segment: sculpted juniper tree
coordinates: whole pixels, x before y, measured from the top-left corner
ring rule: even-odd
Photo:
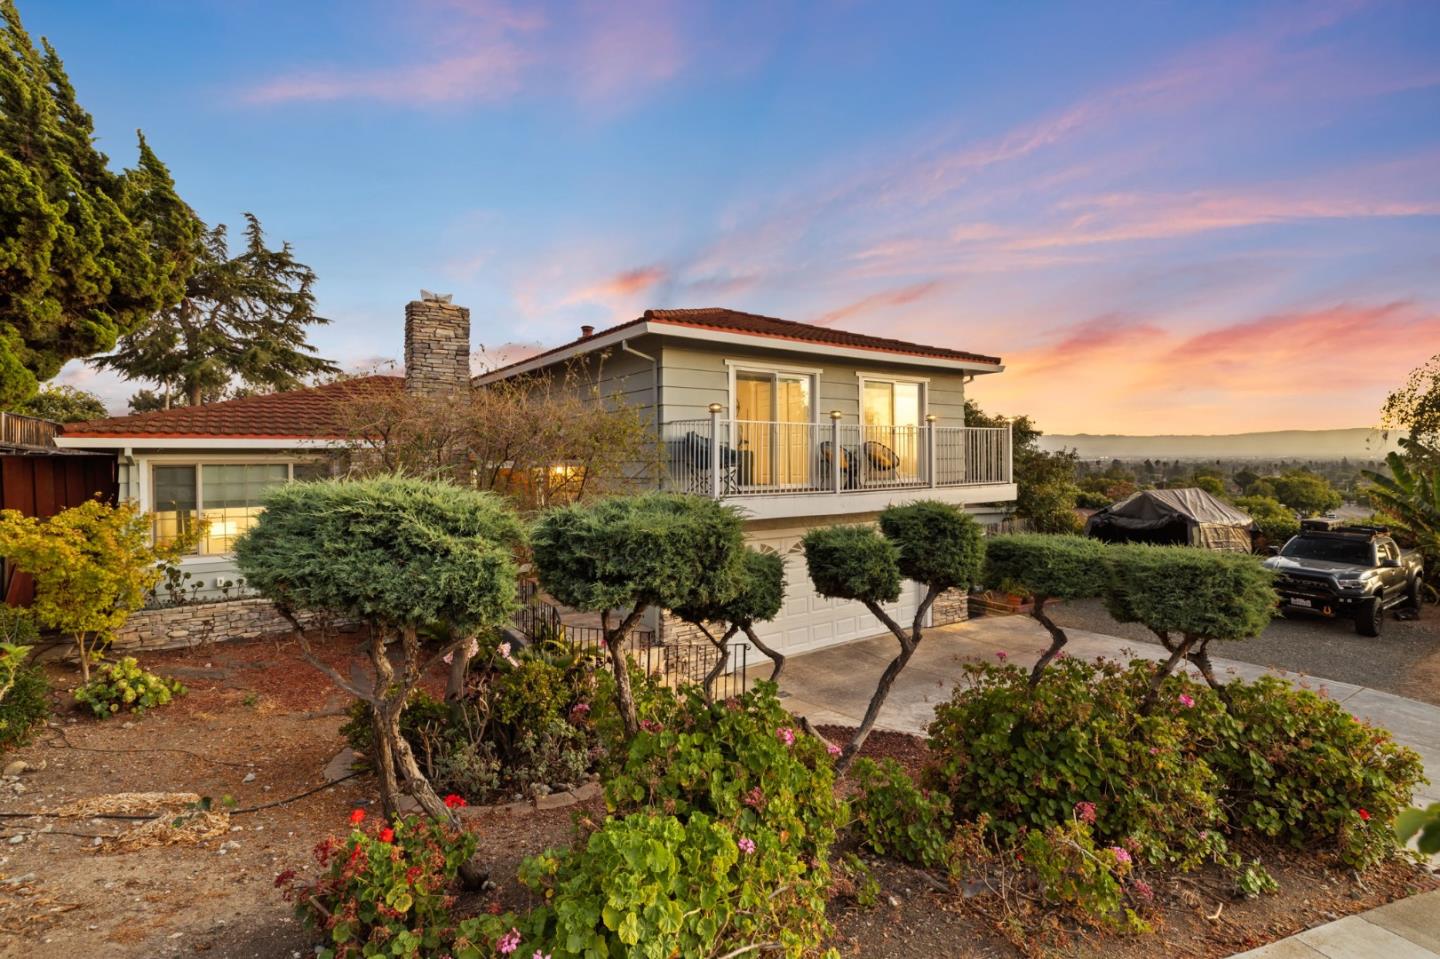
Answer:
[[[248,583],[273,602],[290,620],[304,657],[338,686],[371,706],[383,808],[388,817],[399,813],[400,781],[429,816],[454,820],[425,777],[399,727],[408,696],[432,667],[483,631],[508,621],[518,607],[517,550],[523,545],[524,527],[500,498],[438,482],[392,477],[360,480],[294,483],[270,491],[258,521],[236,544],[235,554]],[[362,642],[374,672],[368,687],[315,656],[299,620],[302,613],[314,614],[320,623],[349,619],[363,624]],[[445,638],[426,649],[420,632],[438,629]]]
[[[986,587],[1029,597],[1033,600],[1030,615],[1045,628],[1052,642],[1032,669],[1030,683],[1032,687],[1040,681],[1046,668],[1068,643],[1068,634],[1046,614],[1046,604],[1053,600],[1074,600],[1100,596],[1106,583],[1106,569],[1103,561],[1106,547],[1098,541],[1078,536],[1027,533],[995,536],[987,540],[983,583]]]
[[[868,526],[817,527],[809,531],[802,541],[809,574],[819,595],[862,602],[899,641],[901,652],[884,670],[861,723],[837,761],[837,771],[844,772],[864,744],[895,681],[922,641],[924,621],[938,596],[949,589],[969,589],[980,577],[985,554],[985,540],[977,522],[960,508],[940,502],[926,501],[891,507],[880,514],[879,529]],[[926,588],[908,630],[897,623],[882,605],[899,600],[902,576]]]
[[[1170,655],[1154,676],[1143,709],[1148,710],[1165,678],[1184,660],[1194,664],[1211,687],[1228,703],[1225,687],[1215,677],[1207,649],[1213,640],[1241,640],[1258,635],[1272,619],[1279,599],[1272,586],[1273,576],[1254,556],[1208,551],[1191,547],[1130,545],[1107,548],[1108,581],[1104,594],[1106,608],[1117,621],[1141,623],[1153,631]]]
[[[718,603],[734,595],[740,571],[743,543],[741,518],[734,509],[705,498],[675,494],[647,493],[555,508],[542,515],[531,532],[532,553],[540,587],[563,604],[582,611],[599,613],[615,679],[617,706],[630,736],[639,729],[623,642],[649,609],[696,608]]]
[[[729,663],[728,646],[736,634],[743,632],[750,643],[772,661],[773,666],[769,681],[778,683],[786,658],[757,637],[754,627],[757,622],[766,622],[778,615],[784,600],[784,561],[779,555],[746,548],[742,553],[736,590],[733,595],[695,606],[684,606],[673,609],[675,615],[697,627],[720,654],[703,682],[706,701],[713,701],[713,685]],[[725,632],[717,638],[714,631],[714,624],[725,624]]]

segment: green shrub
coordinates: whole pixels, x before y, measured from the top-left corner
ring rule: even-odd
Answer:
[[[930,501],[917,502],[889,507],[880,513],[879,526],[885,538],[897,547],[899,571],[907,579],[943,590],[956,587],[967,589],[978,582],[988,546],[982,529],[972,516],[952,504]]]
[[[1240,640],[1258,635],[1272,619],[1278,598],[1273,588],[1273,574],[1248,554],[1224,553],[1184,546],[1119,545],[1107,549],[1109,577],[1105,594],[1107,610],[1120,622],[1139,622],[1156,632],[1209,640]]]
[[[306,925],[324,933],[325,945],[317,952],[321,959],[352,959],[363,956],[389,956],[410,959],[439,955],[454,935],[450,912],[456,898],[449,892],[461,867],[475,851],[476,837],[449,824],[415,817],[399,820],[389,827],[382,820],[369,827],[362,827],[363,811],[357,809],[351,818],[352,829],[345,841],[330,837],[318,844],[313,855],[325,874],[313,882],[302,881],[292,869],[282,872],[275,881]]]
[[[1259,531],[1271,545],[1281,546],[1299,532],[1299,522],[1294,511],[1274,498],[1263,496],[1246,496],[1237,498],[1234,502],[1235,506],[1249,515],[1256,523]]]
[[[929,731],[934,766],[927,771],[926,784],[947,793],[957,821],[988,815],[993,829],[1003,837],[1013,837],[1023,829],[1050,829],[1084,813],[1098,840],[1107,844],[1131,843],[1142,859],[1187,868],[1223,852],[1224,813],[1218,800],[1220,780],[1203,758],[1212,729],[1225,713],[1217,699],[1178,677],[1171,677],[1160,708],[1152,715],[1140,715],[1137,706],[1152,677],[1155,665],[1140,660],[1130,666],[1059,659],[1040,685],[1030,688],[1026,674],[1015,667],[969,665],[950,702],[939,705]]]
[[[1042,897],[1048,902],[1069,907],[1083,919],[1096,920],[1108,927],[1130,932],[1148,932],[1151,928],[1127,903],[1124,879],[1133,869],[1133,857],[1124,846],[1097,847],[1089,824],[1076,818],[1062,824],[1026,833],[1020,845],[1026,865],[1040,885]]]
[[[928,868],[946,865],[949,860],[950,839],[954,826],[949,797],[919,788],[904,769],[891,758],[879,765],[863,757],[855,763],[851,775],[859,790],[851,805],[855,818],[852,828],[865,846],[882,855],[890,855],[905,861]]]
[[[167,679],[142,669],[135,657],[125,657],[117,662],[100,665],[91,680],[75,690],[74,697],[77,702],[88,706],[97,717],[105,718],[123,711],[140,714],[146,710],[168,704],[172,698],[186,693],[185,687],[177,680]]]
[[[1341,704],[1266,675],[1252,683],[1230,683],[1231,709],[1219,743],[1206,760],[1226,780],[1226,803],[1233,825],[1285,840],[1297,847],[1332,849],[1343,863],[1362,869],[1389,856],[1399,847],[1392,825],[1408,806],[1415,788],[1425,781],[1420,757],[1410,749],[1397,745],[1388,732],[1356,720]]]
[[[1040,599],[1081,599],[1100,595],[1107,581],[1104,560],[1107,548],[1099,541],[1080,536],[1030,533],[995,535],[986,541],[983,583],[986,587]]]
[[[43,722],[50,715],[49,685],[42,668],[28,658],[39,634],[26,610],[0,605],[0,751],[28,743],[35,727]]]
[[[867,597],[884,604],[898,599],[901,587],[900,552],[897,546],[886,539],[874,527],[855,525],[810,528],[802,540],[809,574],[817,592],[823,597],[862,601]]]

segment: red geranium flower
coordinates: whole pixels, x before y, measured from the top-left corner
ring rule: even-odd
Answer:
[[[457,808],[462,808],[467,806],[467,801],[462,797],[457,794],[452,793],[445,796],[443,800],[445,806],[452,809]]]
[[[380,831],[379,838],[382,842],[389,843],[393,842],[395,834],[393,828],[386,827]]]
[[[350,815],[349,820],[352,825],[358,825],[365,819],[365,811],[360,808],[355,808]]]
[[[1365,808],[1358,808],[1357,813],[1360,819],[1367,822],[1371,819],[1371,815]]]

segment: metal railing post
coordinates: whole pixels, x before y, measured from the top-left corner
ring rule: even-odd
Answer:
[[[719,420],[723,407],[718,403],[711,403],[708,408],[710,415],[710,441],[709,462],[711,474],[711,497],[716,500],[720,499],[722,490],[721,477]]]
[[[832,475],[831,479],[833,491],[838,494],[842,492],[842,458],[844,454],[840,442],[840,420],[843,414],[840,410],[830,410],[831,427]]]
[[[1014,482],[1013,465],[1013,426],[1007,423],[1006,432],[1006,474],[1003,482],[1009,483]]]
[[[933,489],[938,486],[937,444],[936,427],[937,416],[933,413],[925,415],[926,427],[928,485]]]

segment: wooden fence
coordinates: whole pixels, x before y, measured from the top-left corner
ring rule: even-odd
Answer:
[[[113,454],[94,454],[12,445],[0,446],[0,508],[17,510],[25,516],[48,517],[93,497],[113,502],[118,494],[116,458]],[[0,565],[0,594],[9,605],[28,605],[33,597],[33,583],[29,575],[16,571],[6,562]],[[13,414],[3,414],[8,424]],[[20,420],[33,419],[28,417],[15,417]]]

